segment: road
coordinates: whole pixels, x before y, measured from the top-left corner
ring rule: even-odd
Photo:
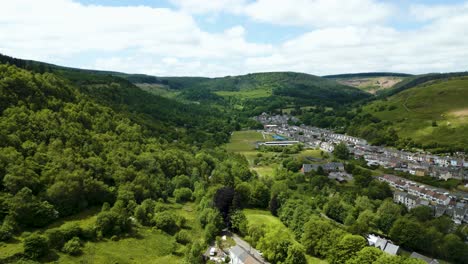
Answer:
[[[267,262],[259,252],[259,251],[252,247],[249,243],[245,241],[241,238],[235,234],[232,233],[232,237],[236,244],[245,250],[250,253],[250,255],[254,257],[256,259],[261,263],[269,264],[269,262]]]

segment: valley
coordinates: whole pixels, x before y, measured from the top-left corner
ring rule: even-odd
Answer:
[[[411,252],[456,263],[465,260],[464,252],[449,254],[444,248],[454,245],[463,249],[467,210],[463,206],[462,190],[466,180],[464,123],[466,103],[463,99],[466,77],[458,75],[448,79],[436,77],[411,77],[376,95],[317,76],[287,72],[253,74],[220,78],[160,77],[71,69],[37,62],[19,63],[6,57],[6,62],[15,62],[23,68],[10,65],[0,65],[1,111],[0,125],[1,137],[0,160],[1,164],[0,215],[1,262],[10,263],[27,260],[43,263],[141,262],[154,263],[203,263],[211,257],[205,253],[213,247],[227,256],[236,257],[233,243],[222,243],[222,230],[227,228],[262,253],[264,258],[271,263],[341,263],[366,257],[371,250],[374,261],[405,263],[421,263],[410,257]],[[440,211],[439,196],[423,196],[416,207],[396,199],[396,184],[381,179],[392,173],[416,182],[402,188],[415,185],[437,186],[452,190],[443,214],[434,214],[432,210]],[[380,250],[368,242],[369,234],[390,239],[399,252]],[[411,131],[411,123],[432,127],[431,135],[440,135],[437,145],[429,144],[419,131]],[[408,241],[405,226],[410,226],[417,231]],[[358,245],[350,251],[344,250],[351,245]],[[450,129],[451,133],[433,132]],[[426,187],[438,195],[436,188]],[[431,149],[443,155],[430,154]],[[413,87],[407,87],[411,82],[418,83]]]

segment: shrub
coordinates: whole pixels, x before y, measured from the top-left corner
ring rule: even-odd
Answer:
[[[54,229],[49,229],[45,232],[45,236],[48,238],[49,244],[51,248],[62,248],[66,240],[65,241],[64,235],[61,229],[57,228],[52,228]]]
[[[82,250],[81,249],[81,242],[79,238],[77,237],[73,237],[73,238],[66,242],[62,249],[62,251],[70,255],[76,255],[74,256],[81,254]]]
[[[190,201],[192,197],[192,191],[188,188],[185,187],[177,189],[173,193],[177,203],[183,202]]]
[[[49,244],[47,239],[44,235],[33,234],[25,238],[23,245],[24,245],[24,254],[29,258],[33,259],[37,259],[47,254],[49,250]]]
[[[169,233],[175,231],[177,228],[175,217],[171,212],[165,211],[163,212],[157,213],[153,219],[154,223],[157,228]]]
[[[190,241],[190,237],[187,231],[186,230],[182,230],[176,234],[175,238],[177,242],[184,245],[189,243]]]

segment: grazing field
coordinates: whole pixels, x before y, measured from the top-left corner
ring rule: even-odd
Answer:
[[[385,100],[378,100],[364,107],[364,111],[368,112],[384,121],[391,121],[399,136],[412,138],[415,142],[425,144],[438,144],[446,146],[468,146],[468,117],[468,78],[466,77],[459,77],[446,80],[431,81],[404,91],[392,96]]]

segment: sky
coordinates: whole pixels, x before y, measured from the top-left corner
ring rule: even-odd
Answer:
[[[70,67],[138,73],[160,76],[205,76],[212,77],[274,71],[295,71],[318,75],[379,71],[413,73],[468,71],[468,1],[406,0],[40,0],[0,0],[0,53],[19,58],[37,60]]]

